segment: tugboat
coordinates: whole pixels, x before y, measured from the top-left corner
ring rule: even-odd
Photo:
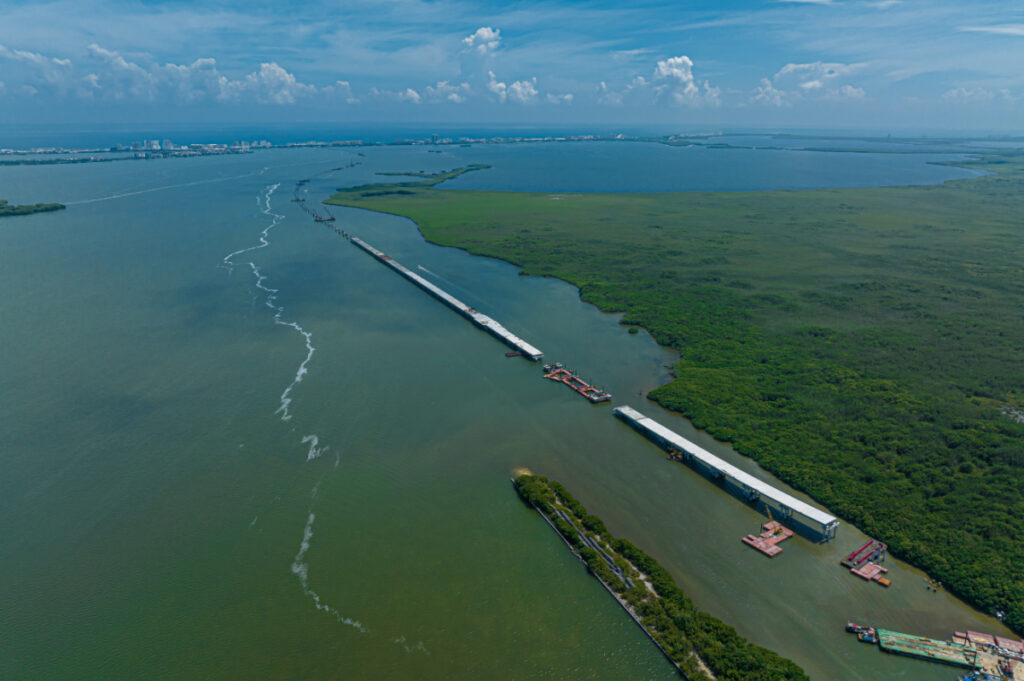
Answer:
[[[846,632],[856,634],[859,641],[866,643],[878,643],[877,630],[873,627],[857,625],[855,622],[849,621],[846,626]]]
[[[335,221],[335,217],[328,210],[327,212],[328,217],[324,217],[319,215],[320,214],[315,215],[315,222],[331,222]]]

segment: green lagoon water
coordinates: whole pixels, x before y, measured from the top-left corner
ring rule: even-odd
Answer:
[[[371,180],[377,170],[439,169],[487,159],[490,148],[453,149],[441,154],[408,148],[274,150],[246,156],[0,169],[2,196],[14,203],[61,200],[68,210],[0,221],[0,499],[0,679],[49,679],[675,679],[662,655],[508,485],[512,469],[523,466],[561,481],[611,528],[660,559],[697,603],[752,639],[798,661],[815,679],[954,679],[955,670],[883,655],[842,632],[847,618],[944,638],[954,629],[1004,630],[946,595],[925,592],[921,574],[890,560],[894,586],[887,591],[849,576],[835,563],[863,537],[847,524],[831,546],[791,539],[778,559],[768,561],[738,542],[763,520],[755,511],[662,454],[610,414],[541,377],[538,365],[504,356],[506,348],[302,213],[291,199],[297,179],[314,177],[304,191],[315,201],[339,186]],[[360,211],[337,210],[338,224],[388,253],[612,391],[618,404],[631,404],[747,469],[758,468],[642,398],[666,378],[672,354],[580,301],[574,288],[560,282],[518,276],[514,266],[427,244],[408,220]],[[929,182],[965,174],[916,159],[905,170],[906,182]],[[621,145],[639,168],[649,145]],[[698,160],[684,160],[678,188],[684,190]],[[818,154],[820,164],[844,163],[851,155]],[[513,166],[529,168],[530,147],[523,147]],[[587,166],[587,147],[579,147],[576,164]],[[331,173],[330,169],[357,161],[363,165]]]

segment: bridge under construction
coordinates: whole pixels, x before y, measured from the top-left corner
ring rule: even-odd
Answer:
[[[470,307],[445,291],[402,265],[387,255],[358,238],[339,231],[339,233],[346,237],[355,245],[395,271],[449,307],[468,319],[474,324],[512,347],[523,356],[535,361],[542,359],[543,353],[523,339],[512,333],[496,320]]]
[[[761,501],[775,510],[776,515],[787,519],[794,518],[819,534],[823,540],[828,541],[836,536],[839,522],[835,517],[745,472],[686,439],[668,428],[628,406],[621,406],[614,409],[615,415],[656,443],[668,450],[673,457],[698,466],[714,478],[723,478],[740,490],[744,497],[751,501]]]

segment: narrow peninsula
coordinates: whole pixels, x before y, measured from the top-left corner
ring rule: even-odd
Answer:
[[[515,488],[522,499],[536,509],[564,540],[572,550],[673,663],[683,676],[691,681],[706,681],[713,679],[736,681],[792,681],[809,679],[800,667],[770,650],[750,643],[729,626],[716,618],[697,609],[658,562],[629,542],[612,536],[600,518],[592,515],[559,483],[541,476],[521,475],[514,480]]]
[[[26,215],[43,212],[48,212],[66,209],[65,205],[58,203],[43,203],[19,205],[11,205],[6,200],[0,199],[0,217],[4,217]]]

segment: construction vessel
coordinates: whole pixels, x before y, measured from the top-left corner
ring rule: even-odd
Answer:
[[[543,366],[544,378],[563,383],[592,403],[608,402],[612,399],[612,395],[588,383],[578,376],[576,372],[568,369],[561,363],[552,363]]]
[[[851,573],[868,581],[874,581],[883,586],[887,587],[891,586],[891,581],[882,575],[887,574],[888,570],[879,564],[886,557],[887,545],[881,541],[870,539],[864,545],[852,552],[840,562],[841,566],[848,568]]]
[[[742,542],[771,558],[776,556],[784,550],[777,545],[793,536],[793,531],[785,527],[772,517],[770,507],[765,506],[770,521],[762,524],[760,534],[756,536],[751,534],[741,538]]]
[[[971,670],[966,679],[990,679],[994,681],[1024,681],[1024,642],[971,631],[954,633],[952,640],[945,641],[882,629],[877,629],[877,636],[864,634],[876,631],[872,628],[860,626],[850,621],[845,630],[857,634],[859,640],[870,643],[876,638],[881,651],[945,664]]]

